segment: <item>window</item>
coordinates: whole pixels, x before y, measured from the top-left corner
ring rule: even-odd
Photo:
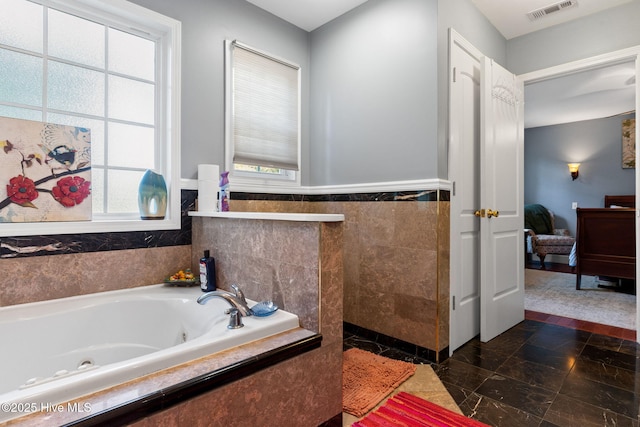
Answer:
[[[180,79],[180,22],[122,0],[103,2],[92,0],[1,0],[0,5],[0,105],[0,116],[40,121],[91,129],[91,190],[93,218],[90,222],[66,223],[0,223],[0,235],[50,234],[180,228],[179,119]],[[168,211],[164,221],[142,221],[139,217],[137,201],[138,184],[147,168],[162,173],[169,189]]]
[[[234,187],[238,185],[290,185],[293,181],[299,186],[300,142],[300,67],[290,62],[235,41],[226,41],[226,103],[227,120],[226,125],[226,162]]]

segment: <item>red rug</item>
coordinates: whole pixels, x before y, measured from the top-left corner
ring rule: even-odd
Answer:
[[[361,420],[353,424],[352,427],[392,427],[396,426],[411,427],[490,427],[485,424],[454,412],[413,395],[405,392],[401,392],[391,398],[382,406]]]

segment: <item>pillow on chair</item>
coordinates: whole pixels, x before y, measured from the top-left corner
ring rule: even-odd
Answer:
[[[532,229],[537,234],[554,234],[551,216],[547,208],[539,204],[530,204],[524,206],[524,212],[525,228]]]

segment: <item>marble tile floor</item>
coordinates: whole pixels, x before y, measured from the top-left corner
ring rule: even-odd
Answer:
[[[439,381],[437,376],[432,368],[429,364],[419,364],[414,375],[404,382],[387,397],[386,397],[374,408],[369,413],[374,411],[381,406],[385,404],[388,398],[402,391],[409,393],[439,405],[457,413],[462,414],[462,412],[444,385]],[[360,419],[346,412],[342,414],[342,427],[348,427]]]
[[[438,378],[434,370],[435,365],[426,360],[375,342],[345,331],[344,334],[344,350],[355,347],[364,350],[390,358],[406,361],[418,365],[415,374],[403,383],[390,394],[389,397],[401,391],[407,392],[428,400],[462,415],[462,412],[453,398],[446,388]],[[342,414],[342,427],[347,427],[360,419],[346,412]],[[375,410],[386,402],[387,398],[385,398],[374,408],[369,413]]]
[[[640,346],[633,341],[574,328],[527,319],[488,343],[482,343],[476,338],[455,351],[452,357],[440,364],[431,364],[433,369],[464,414],[494,427],[586,427],[593,426],[640,427],[639,415],[640,395]],[[389,357],[420,364],[429,362],[403,352],[345,332],[344,348],[356,347]]]

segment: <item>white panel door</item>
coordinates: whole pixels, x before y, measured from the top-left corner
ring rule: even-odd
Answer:
[[[450,46],[450,115],[449,142],[449,175],[454,179],[450,207],[451,240],[450,245],[450,336],[449,349],[450,353],[480,333],[480,219],[473,214],[480,206],[480,90],[482,54],[451,29]]]
[[[479,209],[481,254],[480,259],[480,292],[481,296],[480,331],[480,340],[486,342],[515,325],[524,319],[524,271],[523,198],[524,132],[524,85],[516,77],[486,56],[483,60],[481,88],[481,114],[480,173],[481,177],[480,202],[483,209]]]

